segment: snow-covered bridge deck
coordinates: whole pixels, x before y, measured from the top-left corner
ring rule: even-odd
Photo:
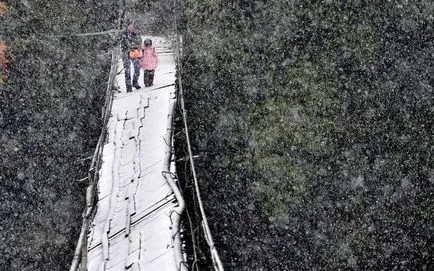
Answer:
[[[142,71],[139,82],[143,88],[126,94],[121,60],[118,64],[119,73],[116,80],[121,92],[115,94],[110,117],[107,128],[107,135],[102,157],[103,161],[99,174],[97,211],[90,227],[88,238],[87,266],[89,271],[98,270],[180,270],[181,263],[179,258],[180,244],[174,241],[173,222],[173,214],[179,205],[171,187],[162,174],[167,166],[168,144],[170,140],[168,121],[175,98],[175,67],[173,56],[167,49],[164,39],[153,37],[154,43],[159,52],[160,63],[155,73],[154,86],[145,88],[143,84]]]

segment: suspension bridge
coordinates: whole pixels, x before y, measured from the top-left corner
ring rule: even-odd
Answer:
[[[191,270],[187,263],[185,250],[183,249],[182,230],[180,226],[180,219],[186,206],[178,185],[173,160],[173,114],[177,96],[175,87],[176,71],[175,67],[176,55],[169,40],[161,37],[151,37],[159,55],[160,62],[155,72],[154,86],[144,88],[142,73],[139,79],[142,88],[129,93],[126,92],[123,67],[118,50],[113,51],[111,68],[103,113],[104,124],[89,172],[90,185],[87,190],[87,207],[84,213],[83,225],[70,271],[149,270],[173,270],[180,271]],[[223,270],[205,218],[203,223],[215,271]]]

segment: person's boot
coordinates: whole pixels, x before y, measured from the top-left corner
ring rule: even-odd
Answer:
[[[134,83],[133,85],[136,89],[140,89],[141,87],[138,83]]]
[[[126,91],[127,93],[132,92],[132,87],[131,86],[127,86],[126,89]]]
[[[149,85],[152,86],[153,86],[154,76],[154,71],[151,71],[149,79]]]

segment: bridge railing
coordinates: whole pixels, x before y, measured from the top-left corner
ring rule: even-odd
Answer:
[[[197,178],[191,145],[190,141],[187,117],[187,111],[184,102],[184,92],[182,80],[182,74],[183,74],[181,61],[182,53],[182,36],[177,31],[175,23],[175,37],[173,42],[174,44],[178,78],[178,98],[180,105],[180,110],[182,115],[183,127],[185,138],[185,143],[187,146],[187,158],[189,162],[192,176],[192,183],[194,187],[194,192],[200,214],[198,218],[202,227],[204,237],[209,249],[209,251],[213,267],[215,271],[224,271],[224,268],[220,258],[219,254],[215,245],[213,239],[201,197],[199,185]]]
[[[97,193],[97,187],[99,176],[99,172],[102,162],[102,157],[103,147],[107,134],[106,129],[110,116],[113,99],[115,90],[114,85],[115,78],[117,74],[117,65],[120,54],[120,50],[119,46],[116,46],[111,53],[111,66],[107,86],[104,105],[102,107],[102,130],[99,137],[88,173],[87,179],[89,184],[86,190],[86,206],[83,215],[83,220],[81,229],[70,269],[70,271],[87,271],[87,234],[92,217],[94,215],[96,203],[98,202]]]

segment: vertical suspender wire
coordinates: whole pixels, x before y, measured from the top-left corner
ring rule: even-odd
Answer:
[[[201,198],[200,191],[196,174],[195,169],[191,147],[188,129],[187,118],[187,113],[185,107],[183,95],[182,78],[182,65],[180,59],[181,49],[181,36],[178,31],[176,20],[175,21],[176,33],[178,45],[177,48],[176,59],[179,71],[178,76],[179,88],[181,108],[183,119],[185,131],[188,153],[190,163],[193,177],[194,185],[200,211],[202,218],[202,225],[204,229],[205,237],[210,249],[211,256],[214,268],[217,271],[224,271],[224,269],[217,250],[214,243],[209,227],[203,205]]]

